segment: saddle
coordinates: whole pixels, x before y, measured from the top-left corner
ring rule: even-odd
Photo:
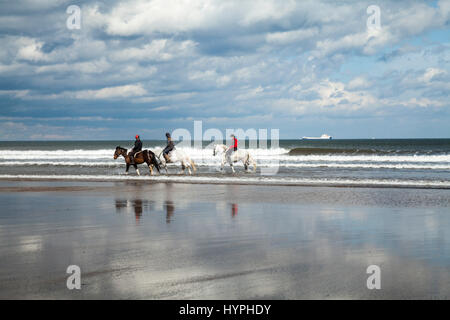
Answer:
[[[134,164],[136,159],[136,156],[145,151],[146,150],[143,150],[139,151],[133,154],[133,157],[129,160],[131,160],[131,164]]]

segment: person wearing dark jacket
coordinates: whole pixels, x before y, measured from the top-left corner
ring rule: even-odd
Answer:
[[[142,142],[140,139],[139,135],[136,135],[135,139],[134,146],[128,154],[129,155],[131,164],[133,164],[135,163],[134,159],[134,155],[138,152],[142,150]]]
[[[170,159],[168,155],[169,153],[170,152],[175,149],[175,147],[170,135],[170,133],[166,133],[167,143],[167,145],[163,151],[163,155],[166,161],[166,162],[170,162]]]

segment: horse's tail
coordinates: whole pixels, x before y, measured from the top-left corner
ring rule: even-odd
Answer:
[[[155,166],[159,173],[160,171],[160,167],[158,161],[156,159],[156,155],[151,151],[147,150],[148,154],[148,157],[152,160],[150,160],[153,165]]]
[[[190,163],[194,171],[195,173],[197,169],[193,160],[190,159]]]
[[[155,167],[157,168],[158,172],[160,172],[160,166],[156,158],[156,156],[154,153],[152,157],[152,162]]]
[[[254,159],[249,155],[251,154],[248,154],[248,158],[247,159],[248,163],[251,162],[253,166],[253,171],[255,172],[257,168],[256,160],[255,162]]]

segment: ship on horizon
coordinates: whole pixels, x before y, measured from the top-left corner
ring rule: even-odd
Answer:
[[[331,140],[332,138],[333,137],[326,134],[323,134],[319,137],[302,137],[302,139],[307,140],[313,140],[322,139]]]

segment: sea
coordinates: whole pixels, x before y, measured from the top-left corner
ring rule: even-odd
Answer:
[[[132,167],[126,175],[124,158],[112,159],[116,146],[130,148],[134,141],[0,141],[0,180],[59,180],[116,181],[141,180],[152,182],[208,183],[292,185],[349,186],[435,188],[450,189],[450,139],[344,139],[322,140],[281,140],[276,144],[266,146],[255,141],[240,142],[240,148],[246,148],[257,163],[257,169],[246,171],[241,163],[235,163],[236,173],[232,173],[228,165],[221,171],[221,156],[213,156],[212,143],[206,140],[200,143],[201,147],[187,146],[179,147],[196,163],[197,171],[192,175],[180,173],[180,164],[169,164],[169,175],[163,171],[152,176],[145,165],[140,165],[140,177]],[[165,146],[165,141],[151,140],[143,140],[144,149],[152,149]]]

